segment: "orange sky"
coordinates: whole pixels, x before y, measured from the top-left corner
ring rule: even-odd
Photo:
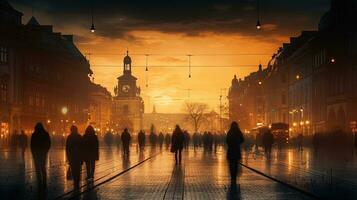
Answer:
[[[236,34],[229,34],[219,35],[211,33],[205,33],[198,36],[189,36],[181,34],[169,34],[151,31],[142,31],[130,33],[141,40],[129,42],[124,40],[114,40],[93,35],[90,42],[77,43],[82,52],[88,54],[90,51],[90,60],[94,74],[95,82],[105,86],[109,91],[113,93],[113,89],[116,83],[116,79],[122,72],[122,65],[123,55],[118,55],[125,53],[126,49],[129,48],[129,54],[161,54],[148,57],[149,68],[149,72],[145,72],[144,66],[146,62],[145,55],[132,55],[133,65],[133,73],[138,79],[138,84],[142,89],[142,96],[145,102],[145,112],[151,112],[154,104],[158,112],[182,112],[183,104],[187,100],[207,103],[211,109],[218,109],[221,88],[225,97],[231,81],[235,73],[238,77],[242,77],[257,69],[259,62],[266,63],[279,46],[287,37],[276,35],[274,41],[270,42],[266,40],[263,41],[256,38],[243,36]],[[188,79],[188,59],[187,54],[192,54],[191,61],[191,66],[218,66],[216,67],[192,67],[192,78]],[[211,54],[263,54],[265,55],[213,55]],[[231,66],[242,65],[241,67],[217,67],[220,66]],[[146,87],[146,77],[148,80],[148,87]],[[209,54],[211,55],[197,55],[199,54]],[[164,66],[176,66],[169,68]]]
[[[192,9],[190,14],[192,23],[187,23],[186,18],[178,22],[179,17],[172,16],[165,12],[157,13],[154,7],[145,4],[157,16],[146,20],[150,16],[144,15],[135,9],[126,12],[115,10],[123,8],[119,2],[109,13],[105,3],[96,6],[96,34],[89,33],[89,14],[86,9],[84,1],[75,2],[72,7],[67,7],[69,2],[53,1],[55,2],[38,1],[35,11],[35,15],[41,25],[53,24],[54,31],[66,34],[73,34],[75,42],[81,51],[89,58],[96,82],[105,87],[113,94],[113,89],[117,83],[117,77],[122,74],[123,55],[128,47],[133,61],[133,75],[138,78],[138,85],[142,90],[142,96],[145,102],[145,112],[151,112],[154,104],[157,111],[168,113],[183,112],[183,103],[188,100],[198,102],[207,103],[211,109],[218,111],[220,92],[225,98],[232,79],[235,74],[241,78],[258,69],[258,65],[261,61],[264,67],[283,42],[289,42],[289,37],[298,35],[303,30],[310,30],[315,28],[321,15],[328,9],[327,5],[316,2],[313,4],[309,1],[296,0],[289,2],[273,1],[265,2],[263,14],[264,18],[262,31],[255,30],[255,24],[254,11],[249,7],[244,7],[238,12],[232,8],[241,8],[239,7],[226,7],[234,10],[221,10],[233,19],[226,21],[220,18],[212,18],[215,13],[203,13],[203,16],[196,15],[196,6]],[[12,0],[13,5],[25,14],[22,22],[26,23],[31,16],[31,7],[22,1]],[[191,61],[192,66],[241,66],[239,67],[210,67],[192,68],[192,79],[188,78],[188,54],[192,54]],[[158,54],[149,57],[149,72],[145,72],[145,68],[136,66],[145,66],[145,55],[137,56],[131,54]],[[243,55],[219,56],[216,54],[256,54],[254,55]],[[156,17],[161,16],[172,17],[167,21]],[[156,67],[158,66],[183,66],[181,67]],[[203,6],[201,11],[210,11]],[[146,79],[148,79],[148,87],[146,87]],[[243,14],[235,16],[237,12]],[[120,15],[126,13],[127,17]],[[179,11],[175,9],[171,12]],[[226,98],[222,99],[227,102]]]

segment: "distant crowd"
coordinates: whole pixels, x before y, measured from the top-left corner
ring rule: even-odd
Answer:
[[[240,129],[238,123],[232,122],[230,129],[225,133],[212,133],[208,131],[201,133],[195,133],[191,134],[184,130],[177,124],[172,134],[157,133],[152,129],[147,136],[143,130],[139,132],[136,139],[139,150],[143,151],[147,145],[147,140],[152,148],[169,149],[175,156],[175,164],[179,166],[182,162],[182,150],[191,147],[195,150],[202,147],[206,151],[215,153],[220,145],[226,149],[232,183],[235,184],[238,171],[238,164],[241,159],[241,147],[248,153],[255,149],[255,153],[262,147],[264,150],[264,155],[270,160],[272,148],[276,145],[280,149],[279,140],[276,139],[270,130],[267,130],[259,136],[255,136],[243,133]],[[95,170],[95,162],[99,160],[99,140],[94,128],[89,125],[82,136],[78,131],[77,126],[70,126],[70,132],[65,141],[66,156],[69,166],[67,173],[67,178],[73,180],[75,190],[79,189],[80,184],[82,164],[85,163],[86,175],[87,181],[93,181]],[[340,131],[326,133],[317,133],[310,137],[304,137],[301,133],[295,138],[291,139],[290,143],[296,145],[301,152],[304,143],[310,143],[316,152],[327,152],[330,150],[335,151],[341,149],[353,152],[353,145],[357,150],[357,135],[354,135]],[[38,187],[41,193],[46,190],[46,170],[47,156],[48,152],[51,147],[51,140],[49,134],[41,123],[37,123],[31,138],[30,146],[36,170],[36,174],[38,182]],[[126,127],[121,134],[114,134],[109,131],[104,135],[103,139],[105,144],[110,147],[114,144],[119,148],[122,148],[123,156],[129,156],[132,139],[132,135]],[[28,139],[26,134],[22,130],[19,135],[16,130],[11,139],[11,146],[21,148],[23,158],[25,150],[28,146]]]

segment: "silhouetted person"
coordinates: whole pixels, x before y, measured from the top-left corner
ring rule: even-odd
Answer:
[[[174,152],[175,154],[175,163],[178,164],[178,163],[181,164],[182,157],[181,153],[184,145],[184,135],[181,129],[177,124],[175,128],[175,129],[172,135],[171,146],[171,152]]]
[[[236,184],[236,180],[238,172],[238,163],[241,159],[241,151],[240,146],[244,141],[243,133],[241,131],[239,127],[237,122],[232,122],[230,129],[227,134],[226,142],[228,147],[227,152],[227,158],[229,162],[229,166],[231,178],[231,182],[232,184]]]
[[[149,137],[150,143],[152,147],[155,147],[157,142],[157,136],[155,132],[153,131],[151,131]]]
[[[79,135],[78,130],[76,126],[71,126],[70,130],[71,132],[66,141],[66,153],[67,159],[69,163],[74,184],[74,189],[77,190],[79,189],[80,179],[80,172],[83,158],[82,157],[82,153],[86,153],[82,151],[82,137],[83,136]]]
[[[300,133],[297,138],[297,140],[298,150],[301,151],[303,150],[303,135],[304,134]]]
[[[43,123],[37,123],[34,129],[34,131],[31,137],[31,150],[34,161],[35,166],[38,185],[38,188],[40,192],[46,189],[47,185],[46,167],[47,155],[51,145],[50,137],[48,133],[44,128],[42,124]]]
[[[165,136],[165,143],[167,150],[169,148],[171,141],[171,137],[169,133],[168,132]]]
[[[18,146],[19,135],[17,130],[14,130],[13,134],[11,135],[10,142],[10,147],[15,150],[16,150],[17,144]]]
[[[25,134],[23,130],[21,130],[21,134],[20,134],[18,143],[20,148],[21,148],[22,156],[23,162],[24,160],[24,156],[26,148],[27,150],[28,144],[28,138],[26,134]]]
[[[190,141],[190,136],[188,132],[188,131],[185,130],[184,133],[184,145],[185,149],[187,149],[189,145]]]
[[[115,136],[115,142],[117,146],[118,151],[120,149],[121,137],[121,136],[118,132]]]
[[[162,132],[161,131],[158,137],[158,141],[160,148],[161,150],[164,142],[164,136]]]
[[[268,159],[269,157],[270,159],[272,146],[274,142],[274,137],[270,130],[268,130],[264,133],[263,138],[263,142],[265,153]]]
[[[193,135],[192,140],[193,138],[193,143],[194,151],[199,145],[199,136],[197,132],[196,131]]]
[[[109,131],[107,131],[104,136],[104,140],[107,146],[110,147],[111,147],[111,146],[113,142],[114,137],[112,133]]]
[[[143,130],[140,130],[138,134],[138,141],[139,147],[141,150],[144,149],[145,143],[146,137],[145,139],[145,134]]]
[[[124,155],[129,155],[129,148],[131,137],[129,132],[127,128],[125,128],[121,136],[121,139],[123,147],[123,151]]]
[[[87,179],[91,179],[94,178],[95,166],[95,161],[99,160],[99,145],[98,138],[93,127],[92,126],[88,126],[85,131],[85,133],[82,140],[83,141],[82,145],[83,149],[83,161],[84,161],[86,165]]]

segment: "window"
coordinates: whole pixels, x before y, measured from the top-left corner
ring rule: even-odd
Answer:
[[[8,88],[7,83],[1,83],[0,90],[1,88],[1,101],[3,102],[7,102],[8,90]]]
[[[7,63],[8,61],[8,49],[5,47],[0,47],[0,63]]]

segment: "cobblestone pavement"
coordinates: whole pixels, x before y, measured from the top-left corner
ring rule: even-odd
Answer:
[[[32,160],[32,156],[29,150],[26,151],[23,159],[20,151],[16,151],[2,150],[0,154],[0,194],[2,195],[2,199],[32,199],[37,198],[37,188],[35,171]],[[104,147],[100,149],[100,160],[96,163],[95,180],[104,180],[116,173],[123,170],[155,153],[148,148],[143,152],[140,153],[134,144],[131,149],[131,153],[129,158],[125,158],[122,154],[120,150],[115,147],[110,148]],[[49,153],[47,168],[47,192],[47,199],[53,199],[63,194],[73,190],[73,182],[66,179],[66,177],[68,166],[66,162],[65,150],[62,148],[52,148]],[[81,186],[82,185],[86,184],[85,177],[85,166],[83,165]]]
[[[132,145],[130,157],[125,158],[120,150],[115,147],[109,148],[102,145],[100,152],[100,159],[97,163],[94,185],[104,182],[98,187],[90,188],[90,184],[85,179],[85,170],[82,171],[82,184],[80,199],[227,199],[308,199],[303,194],[273,181],[244,168],[241,175],[238,188],[230,188],[227,165],[224,148],[220,147],[216,152],[205,152],[201,148],[194,152],[192,148],[184,153],[184,163],[180,166],[175,166],[173,162],[173,155],[166,150],[155,149],[148,147],[143,152],[138,150],[136,145]],[[346,194],[346,187],[351,191],[357,191],[355,186],[356,176],[356,159],[335,161],[316,157],[308,148],[301,152],[293,150],[274,151],[270,160],[266,159],[261,151],[256,152],[244,153],[242,163],[254,168],[268,175],[315,194],[328,190]],[[33,199],[37,198],[36,179],[30,150],[25,151],[23,156],[21,151],[0,149],[0,189],[1,199]],[[47,199],[53,199],[60,197],[73,197],[73,182],[66,179],[67,167],[64,148],[52,148],[49,154],[48,165],[48,180]],[[355,194],[348,194],[349,199],[353,199]],[[329,184],[332,176],[333,184]],[[113,175],[119,175],[112,179]]]
[[[81,199],[178,199],[274,199],[310,199],[298,192],[243,168],[242,171],[238,188],[230,188],[230,182],[226,160],[223,154],[216,154],[204,152],[201,150],[195,152],[191,150],[184,153],[184,161],[182,165],[174,166],[173,155],[167,152],[164,152],[153,159],[133,169],[102,186],[85,193]]]

